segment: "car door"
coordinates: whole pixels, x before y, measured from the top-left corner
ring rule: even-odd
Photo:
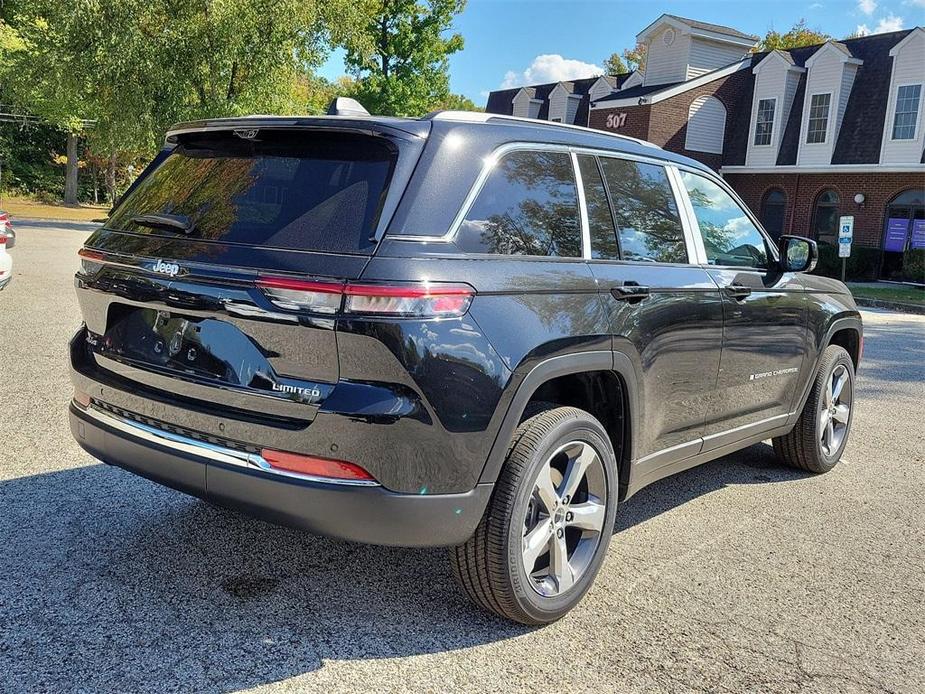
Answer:
[[[717,386],[707,410],[704,432],[704,451],[784,424],[795,402],[807,348],[805,292],[796,274],[780,272],[776,251],[751,214],[722,181],[712,176],[681,169],[679,178],[687,198],[685,202],[697,232],[695,238],[699,260],[722,291],[724,311],[724,337]]]
[[[636,482],[661,476],[671,465],[700,452],[706,405],[711,401],[721,355],[723,302],[718,289],[705,269],[690,262],[693,255],[692,239],[685,232],[673,182],[673,171],[658,163],[614,156],[577,154],[586,208],[591,252],[589,263],[610,316],[614,350],[630,355],[636,362],[641,382],[633,445]]]

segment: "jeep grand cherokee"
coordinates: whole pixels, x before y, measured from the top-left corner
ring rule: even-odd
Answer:
[[[187,493],[273,521],[348,540],[404,546],[448,546],[455,577],[477,605],[529,625],[553,621],[571,609],[590,587],[608,549],[618,503],[658,479],[770,438],[782,462],[821,474],[836,465],[847,443],[862,334],[859,313],[843,283],[806,274],[815,264],[815,243],[792,235],[773,241],[726,183],[704,165],[641,141],[587,129],[490,115],[442,112],[418,120],[371,117],[253,117],[175,125],[162,151],[82,249],[76,283],[84,324],[69,345],[75,393],[69,412],[73,434],[84,449],[102,460]]]

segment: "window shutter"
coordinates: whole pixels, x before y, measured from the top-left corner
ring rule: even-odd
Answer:
[[[726,120],[726,109],[720,100],[711,96],[702,96],[694,100],[689,109],[687,130],[685,144],[686,150],[722,154]]]

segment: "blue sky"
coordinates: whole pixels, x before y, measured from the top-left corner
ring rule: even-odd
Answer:
[[[484,106],[488,91],[502,87],[590,76],[610,54],[634,45],[636,34],[664,12],[734,27],[748,33],[763,35],[770,29],[784,32],[803,17],[810,27],[840,38],[859,30],[876,33],[925,24],[925,0],[778,0],[755,2],[744,0],[686,0],[663,4],[620,0],[469,0],[467,7],[457,19],[454,28],[465,38],[465,49],[450,58],[451,89]],[[331,80],[344,73],[342,54],[334,53],[320,72]]]

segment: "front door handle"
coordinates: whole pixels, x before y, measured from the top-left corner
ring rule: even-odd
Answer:
[[[634,283],[627,282],[620,286],[612,287],[610,291],[614,299],[633,303],[641,301],[650,295],[650,288],[646,286],[641,286]]]
[[[744,299],[750,295],[752,291],[751,287],[739,284],[732,284],[725,287],[726,293],[737,301]]]

